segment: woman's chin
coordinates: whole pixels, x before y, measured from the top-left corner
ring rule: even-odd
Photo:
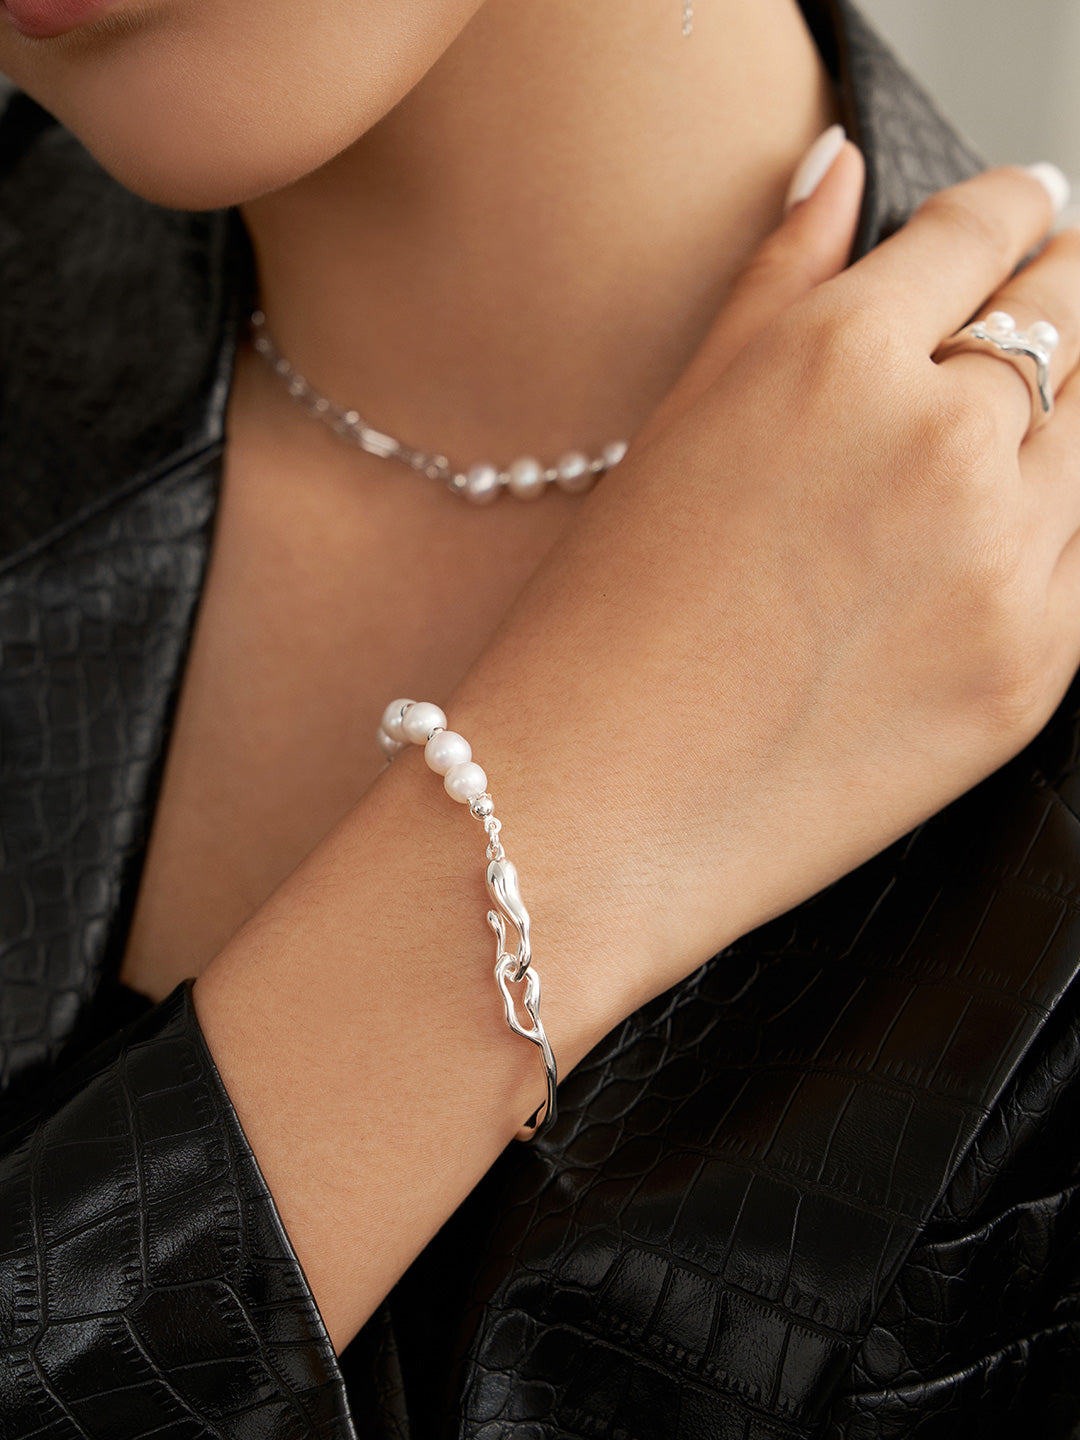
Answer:
[[[230,108],[191,104],[191,95],[172,105],[164,96],[157,107],[133,105],[130,94],[110,98],[62,96],[62,104],[51,106],[47,94],[35,96],[72,132],[104,169],[128,190],[158,205],[185,210],[207,210],[235,205],[289,185],[319,167],[356,140],[365,127],[354,115],[352,125],[334,126],[294,123],[283,114],[238,113]]]
[[[177,209],[199,211],[234,206],[292,183],[331,156],[297,159],[295,164],[287,165],[280,150],[261,157],[254,146],[233,154],[223,147],[194,146],[182,151],[134,146],[106,137],[100,138],[82,133],[79,137],[96,160],[125,188],[153,204]]]

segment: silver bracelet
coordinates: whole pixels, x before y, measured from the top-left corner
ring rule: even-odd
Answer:
[[[540,1016],[541,981],[531,962],[530,918],[521,898],[517,872],[500,842],[501,821],[496,818],[484,770],[472,760],[471,744],[461,735],[447,728],[447,715],[434,703],[400,699],[387,706],[376,737],[380,749],[390,760],[409,743],[423,745],[427,766],[444,777],[444,788],[455,801],[468,804],[472,815],[482,822],[488,838],[486,884],[496,907],[487,911],[487,920],[496,937],[495,977],[503,1002],[507,1024],[513,1032],[537,1046],[543,1059],[547,1086],[546,1099],[515,1136],[521,1141],[531,1141],[546,1133],[557,1117],[556,1087],[558,1078],[555,1059]],[[531,1023],[523,1024],[518,1016],[516,999],[509,986],[525,984],[521,1003]],[[506,949],[506,920],[516,928],[518,945],[513,953]]]

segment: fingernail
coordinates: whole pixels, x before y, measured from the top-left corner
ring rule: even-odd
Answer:
[[[789,187],[785,203],[785,212],[812,195],[835,162],[847,139],[845,128],[839,124],[835,124],[822,133],[811,146],[798,165]]]
[[[1071,195],[1071,185],[1069,180],[1059,167],[1049,162],[1042,162],[1026,167],[1027,171],[1044,186],[1054,207],[1055,215],[1060,215],[1068,203]]]

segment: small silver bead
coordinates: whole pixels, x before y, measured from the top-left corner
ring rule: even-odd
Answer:
[[[473,815],[481,820],[493,815],[494,807],[492,797],[486,792],[471,801],[470,810]]]

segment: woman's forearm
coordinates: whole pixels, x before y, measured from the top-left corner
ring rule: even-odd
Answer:
[[[486,923],[485,833],[464,807],[451,801],[416,751],[407,751],[211,963],[194,987],[199,1019],[338,1350],[348,1341],[420,1250],[471,1190],[544,1097],[543,1069],[536,1048],[508,1031],[493,975],[495,938]],[[561,858],[559,838],[539,807],[528,818],[505,815],[507,852],[520,866],[523,894],[535,923],[535,964],[544,986],[544,1019],[563,1075],[632,1005],[606,981],[610,962],[591,966],[568,898],[573,882]],[[588,938],[617,950],[633,941],[610,926]]]

